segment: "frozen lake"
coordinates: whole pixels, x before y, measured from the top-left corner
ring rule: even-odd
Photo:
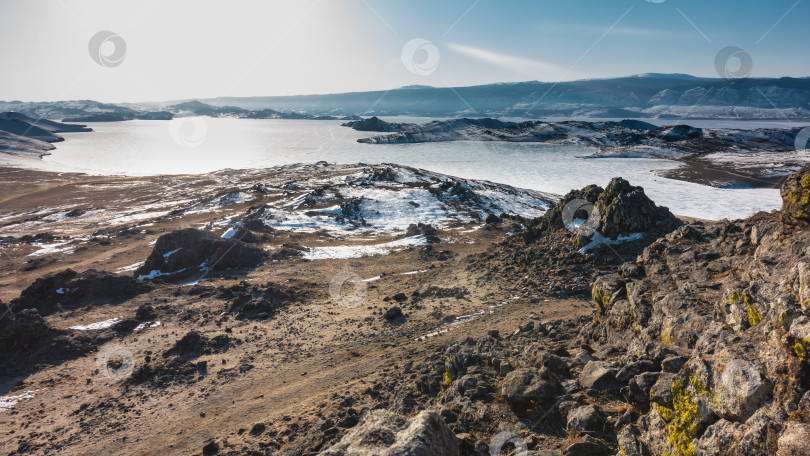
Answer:
[[[140,175],[201,173],[228,168],[236,169],[266,167],[294,163],[323,161],[342,163],[397,163],[467,178],[481,179],[560,194],[593,183],[603,186],[613,177],[620,175],[634,184],[643,186],[650,197],[679,215],[711,219],[744,217],[757,211],[777,209],[781,204],[778,189],[719,189],[657,177],[650,171],[680,166],[676,162],[652,159],[579,159],[595,150],[584,147],[534,144],[461,142],[391,145],[358,144],[355,140],[378,133],[358,132],[340,125],[341,121],[230,119],[229,118],[179,118],[172,121],[143,121],[92,123],[93,133],[65,133],[66,142],[56,143],[57,149],[37,163],[30,161],[26,165],[45,169],[106,174]],[[693,125],[702,127],[749,128],[803,126],[799,123],[755,121],[689,121]],[[426,119],[395,118],[389,120],[426,122]],[[652,121],[660,123],[676,121]]]

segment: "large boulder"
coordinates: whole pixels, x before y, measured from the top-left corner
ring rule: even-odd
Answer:
[[[38,279],[23,291],[18,299],[13,300],[12,304],[16,310],[29,309],[36,309],[42,315],[47,315],[63,310],[96,305],[119,304],[151,289],[148,285],[143,284],[131,277],[93,269],[78,273],[69,268],[60,272],[43,277]]]
[[[460,454],[457,438],[438,413],[434,411],[423,411],[410,420],[386,410],[376,410],[369,413],[364,420],[349,432],[337,443],[321,454],[329,456],[456,456]]]
[[[782,204],[782,217],[784,222],[788,224],[796,224],[807,225],[810,220],[810,165],[806,165],[802,170],[795,174],[789,176],[781,188]]]
[[[26,350],[35,346],[41,341],[57,333],[45,321],[36,309],[26,309],[14,314],[13,308],[9,308],[4,304],[0,303],[0,353],[6,354]]]
[[[167,276],[174,280],[200,274],[210,270],[243,269],[253,268],[262,262],[266,257],[266,252],[260,248],[233,238],[222,238],[208,231],[190,228],[171,232],[158,238],[152,252],[143,265],[135,271],[136,278],[145,279],[150,279]]]
[[[541,217],[529,223],[527,233],[529,240],[537,237],[544,233],[572,227],[566,225],[578,220],[587,220],[585,225],[593,228],[607,238],[615,239],[619,237],[640,233],[649,239],[654,239],[675,230],[682,224],[666,207],[658,206],[646,195],[642,187],[633,186],[621,177],[612,179],[607,187],[603,189],[595,185],[590,185],[580,190],[573,190],[567,194],[552,208]],[[583,236],[590,237],[593,233],[583,232]]]
[[[792,422],[788,424],[787,428],[778,439],[778,456],[798,456],[810,454],[810,424]]]
[[[501,392],[508,403],[514,406],[525,406],[534,401],[549,401],[556,398],[561,392],[562,388],[559,382],[553,373],[546,367],[540,369],[520,368],[508,373],[504,379],[502,386]]]
[[[615,239],[619,236],[625,236],[637,233],[667,233],[679,227],[681,223],[666,207],[659,207],[646,195],[642,187],[632,185],[627,181],[619,177],[611,180],[596,202],[596,207],[599,211],[600,219],[597,230],[607,237]]]
[[[613,390],[618,389],[620,385],[616,379],[616,368],[609,363],[602,361],[589,361],[582,370],[579,378],[579,382],[582,387],[587,389],[604,390]]]

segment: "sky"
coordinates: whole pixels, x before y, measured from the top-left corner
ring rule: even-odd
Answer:
[[[643,73],[684,73],[718,78],[717,55],[730,46],[737,48],[721,63],[732,72],[749,62],[751,77],[810,77],[810,30],[806,25],[810,12],[810,0],[358,0],[220,1],[198,0],[0,0],[0,100],[43,101],[86,99],[117,103],[239,96],[287,95],[382,90],[410,85],[455,86],[535,80],[551,82],[590,78],[608,78]]]

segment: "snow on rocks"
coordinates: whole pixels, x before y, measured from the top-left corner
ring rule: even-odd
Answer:
[[[287,186],[295,191],[290,197],[266,206],[262,218],[263,224],[279,230],[293,230],[301,232],[326,232],[337,235],[403,234],[411,224],[423,223],[445,228],[455,225],[481,221],[491,214],[518,214],[529,217],[540,216],[556,197],[550,194],[482,181],[467,180],[403,166],[385,164],[352,168],[344,167],[345,174],[337,177],[335,172],[314,176]],[[329,165],[340,170],[341,165]]]

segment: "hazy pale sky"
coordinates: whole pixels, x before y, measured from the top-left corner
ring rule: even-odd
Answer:
[[[457,86],[529,80],[551,81],[609,77],[652,72],[717,77],[714,58],[722,48],[736,46],[751,56],[754,77],[810,76],[810,32],[806,26],[810,11],[810,0],[412,0],[408,1],[376,0],[213,1],[203,0],[0,0],[0,100],[34,101],[88,99],[111,102],[130,102],[228,96],[286,95],[388,89],[408,85]],[[109,31],[121,38],[102,36],[94,44],[90,41],[99,31]]]

